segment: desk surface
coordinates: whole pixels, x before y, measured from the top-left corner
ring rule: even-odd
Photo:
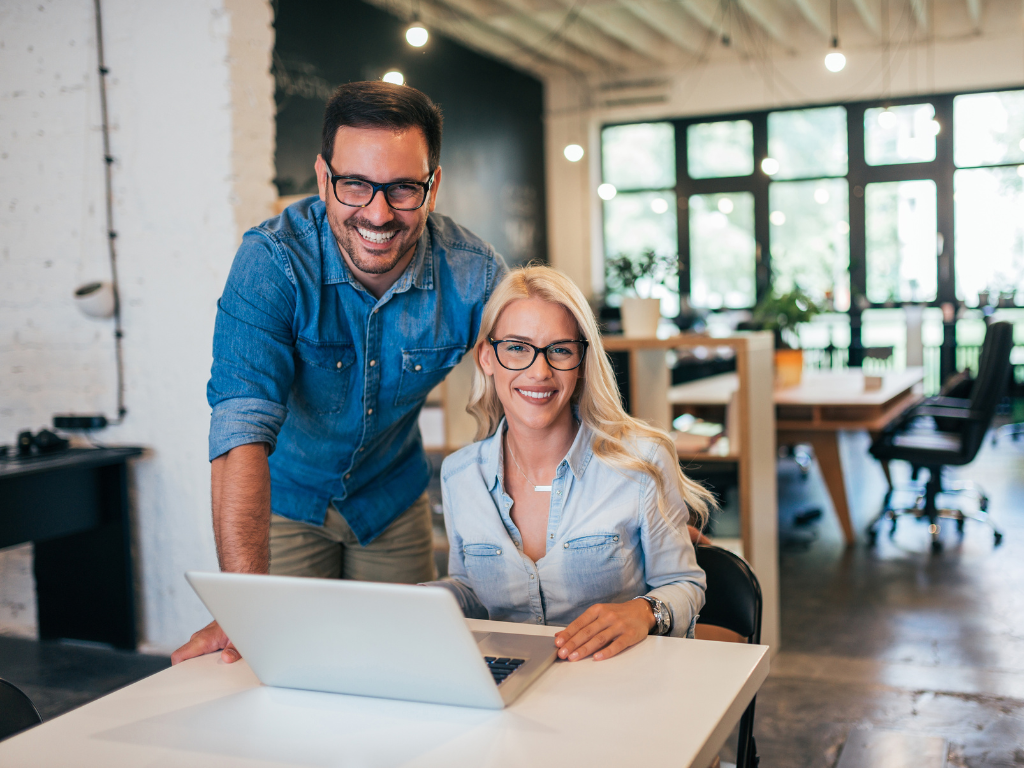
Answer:
[[[602,662],[557,663],[506,709],[501,712],[263,687],[244,662],[224,666],[214,654],[175,666],[1,743],[0,766],[91,766],[152,765],[203,768],[210,766],[473,766],[662,765],[707,767],[769,672],[768,647],[651,637],[618,657]],[[469,621],[473,628],[553,635],[558,628]]]
[[[21,458],[14,456],[0,458],[0,479],[10,478],[63,469],[81,469],[120,463],[143,453],[143,448],[132,446],[97,448],[71,448],[51,453]]]
[[[773,399],[776,405],[800,405],[881,406],[905,393],[923,380],[923,368],[916,367],[900,371],[887,372],[882,378],[882,386],[875,390],[864,390],[864,374],[860,371],[804,371],[799,386],[773,390]],[[669,389],[669,401],[675,404],[726,405],[739,385],[736,373],[725,373],[674,386]]]

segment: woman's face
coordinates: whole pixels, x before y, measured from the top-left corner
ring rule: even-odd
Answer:
[[[508,370],[499,363],[492,346],[485,344],[479,350],[480,363],[485,373],[493,378],[498,398],[504,407],[506,418],[520,427],[538,430],[547,429],[561,420],[571,424],[569,407],[582,367],[567,371],[552,369],[543,354],[538,354],[530,367],[524,370]],[[515,300],[505,307],[491,333],[491,339],[523,341],[537,347],[545,347],[553,342],[578,340],[580,336],[575,320],[563,306],[537,298]]]

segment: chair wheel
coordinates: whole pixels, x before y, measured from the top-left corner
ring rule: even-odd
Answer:
[[[998,546],[1002,543],[1003,534],[997,531],[998,532],[994,532],[994,546]]]
[[[940,553],[943,549],[943,545],[941,541],[936,540],[931,542],[931,551],[934,553]]]

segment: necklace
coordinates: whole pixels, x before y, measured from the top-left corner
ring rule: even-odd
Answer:
[[[512,450],[510,441],[506,439],[506,443],[511,457],[517,468],[522,475],[533,488],[534,492],[546,492],[550,493],[552,490],[552,485],[537,485],[533,483],[523,470],[516,459]]]

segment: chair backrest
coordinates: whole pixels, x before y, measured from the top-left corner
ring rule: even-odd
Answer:
[[[17,687],[5,680],[0,679],[0,741],[40,723],[41,719],[30,699]]]
[[[748,639],[749,643],[760,644],[762,608],[762,597],[759,582],[747,563],[729,551],[713,545],[696,545],[697,562],[705,572],[707,578],[706,601],[697,623],[716,626],[728,629]]]
[[[973,456],[980,447],[1009,379],[1011,363],[1010,358],[1013,345],[1013,325],[1009,322],[1001,321],[989,325],[980,355],[978,374],[973,383],[970,395],[970,408],[976,418],[962,435],[963,445],[962,451]]]

